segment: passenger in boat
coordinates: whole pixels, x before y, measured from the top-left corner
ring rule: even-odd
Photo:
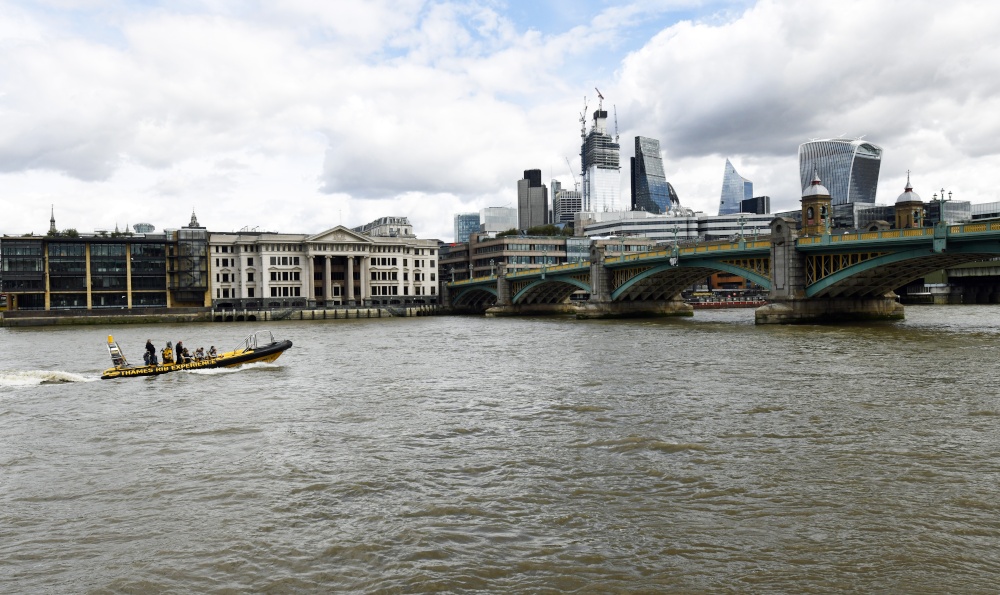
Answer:
[[[179,365],[185,363],[185,349],[181,340],[177,342],[175,350],[176,356],[176,360]]]
[[[209,358],[215,359],[218,355],[216,348],[213,346],[211,346],[209,351],[208,354]]]
[[[145,346],[144,359],[145,366],[146,365],[156,364],[156,349],[149,338]]]
[[[172,364],[174,361],[172,346],[172,343],[168,341],[165,348],[161,351],[162,359],[164,364]]]
[[[195,352],[194,357],[196,361],[201,361],[206,358],[205,357],[205,352],[203,347],[198,347]]]

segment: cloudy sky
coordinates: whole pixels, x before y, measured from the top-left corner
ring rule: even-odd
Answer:
[[[1000,200],[996,176],[1000,168],[1000,6],[981,1],[859,0],[816,1],[782,0],[597,0],[509,1],[357,0],[256,2],[244,0],[52,0],[0,3],[0,234],[46,233],[52,204],[59,227],[87,232],[148,221],[160,229],[184,226],[194,208],[201,224],[216,232],[246,228],[310,234],[340,224],[355,226],[384,215],[409,216],[419,237],[452,240],[454,213],[516,204],[516,182],[527,168],[570,185],[579,169],[580,111],[597,107],[596,86],[617,118],[622,147],[622,190],[628,192],[628,163],[635,134],[660,139],[666,172],[685,206],[716,213],[726,157],[778,211],[795,208],[798,198],[797,145],[812,138],[860,136],[885,148],[877,202],[891,203],[902,190],[909,169],[916,192],[928,199],[942,187],[973,203]]]

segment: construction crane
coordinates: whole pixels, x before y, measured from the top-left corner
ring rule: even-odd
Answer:
[[[601,110],[602,108],[603,100],[604,98],[602,94],[600,93],[599,89],[595,87],[595,91],[596,91],[599,98],[599,105],[598,109]]]
[[[580,114],[579,120],[581,124],[581,139],[586,139],[586,122],[587,104],[587,100],[584,96],[584,103],[583,110]]]
[[[615,134],[614,138],[614,142],[617,143],[619,142],[619,136],[617,118],[616,106],[614,105],[613,104],[614,116]]]
[[[574,181],[574,185],[575,191],[579,191],[579,182],[578,182],[568,157],[564,157],[572,177]]]

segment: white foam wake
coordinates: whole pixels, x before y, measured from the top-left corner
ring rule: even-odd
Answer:
[[[44,384],[56,384],[80,382],[91,382],[100,379],[96,377],[87,377],[73,373],[61,371],[27,370],[0,370],[0,387],[21,387],[36,386]]]

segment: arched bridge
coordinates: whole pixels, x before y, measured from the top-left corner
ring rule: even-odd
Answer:
[[[847,317],[853,310],[864,310],[862,317],[900,317],[902,310],[887,294],[911,281],[950,266],[1000,257],[1000,221],[873,232],[829,234],[799,238],[793,222],[778,218],[772,222],[772,236],[759,239],[711,243],[610,257],[593,249],[590,261],[518,271],[446,284],[450,305],[460,308],[511,314],[545,311],[575,311],[580,315],[609,316],[690,314],[691,310],[679,300],[680,293],[715,272],[726,272],[738,275],[770,290],[770,301],[785,304],[811,304],[796,316],[784,312],[775,323],[823,319],[824,311]],[[579,292],[590,295],[581,306],[572,306],[570,297]]]

